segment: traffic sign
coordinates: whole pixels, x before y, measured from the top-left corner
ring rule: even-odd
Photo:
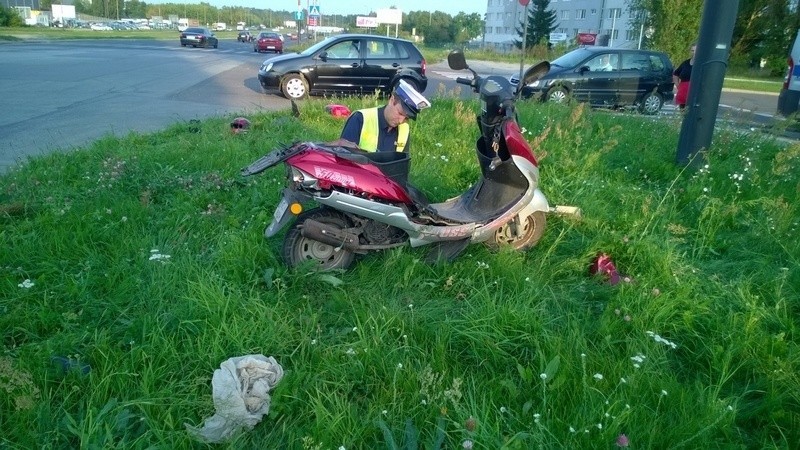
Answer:
[[[312,16],[320,16],[320,9],[319,5],[310,5],[309,8],[309,15]]]

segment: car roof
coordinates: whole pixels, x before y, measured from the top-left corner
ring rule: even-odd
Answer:
[[[636,49],[626,48],[610,47],[588,46],[582,46],[572,50],[585,50],[594,53],[604,53],[614,51],[614,52],[633,53],[663,54],[663,52],[643,49]]]
[[[372,39],[388,40],[395,41],[404,42],[413,44],[413,42],[405,39],[369,34],[346,33],[334,36],[337,38],[358,38],[363,39],[367,38]]]

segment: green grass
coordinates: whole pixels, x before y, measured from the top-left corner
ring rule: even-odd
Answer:
[[[303,102],[300,121],[283,112],[253,115],[250,134],[230,135],[225,117],[207,120],[194,133],[192,124],[178,123],[158,133],[104,138],[86,148],[36,158],[0,177],[0,429],[3,448],[195,448],[183,424],[198,425],[214,412],[210,386],[212,372],[227,358],[248,354],[274,356],[287,372],[272,392],[271,412],[254,429],[238,436],[227,448],[347,449],[434,448],[441,438],[445,448],[460,448],[466,439],[481,449],[611,448],[623,433],[634,448],[790,448],[800,441],[800,387],[798,223],[800,147],[720,128],[705,162],[697,171],[673,164],[680,120],[611,114],[547,104],[520,104],[520,121],[530,141],[539,141],[542,188],[552,204],[581,206],[584,219],[550,216],[543,240],[527,254],[472,246],[451,265],[424,265],[424,249],[401,248],[362,257],[349,272],[323,275],[285,268],[279,257],[281,238],[262,238],[280,194],[285,169],[276,167],[259,176],[241,179],[239,169],[284,142],[335,139],[343,122],[324,113],[325,99]],[[474,146],[476,104],[441,98],[413,124],[412,181],[436,201],[458,194],[477,177]],[[612,286],[587,273],[590,260],[603,251],[631,281]],[[50,362],[53,356],[71,358],[77,368],[66,371]],[[376,103],[369,98],[338,100],[356,108]]]
[[[723,88],[743,90],[779,94],[783,85],[783,80],[777,80],[749,79],[730,77],[726,77],[724,81]]]

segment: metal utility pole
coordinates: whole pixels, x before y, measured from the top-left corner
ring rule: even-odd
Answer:
[[[716,119],[722,87],[729,57],[731,41],[740,0],[705,0],[695,57],[691,75],[686,114],[683,121],[677,149],[676,162],[683,165],[691,163],[698,165],[702,162],[696,157],[698,152],[706,150],[710,147]]]
[[[523,20],[524,26],[523,37],[521,49],[522,50],[520,64],[520,70],[519,74],[518,83],[523,83],[523,79],[524,60],[526,52],[527,37],[528,27],[528,10],[529,0],[519,0],[519,4],[523,6],[524,22]],[[522,89],[518,89],[518,97],[521,96]]]

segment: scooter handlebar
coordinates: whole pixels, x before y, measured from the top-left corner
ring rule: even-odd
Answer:
[[[470,85],[471,86],[473,82],[473,79],[469,78],[461,77],[457,77],[456,80],[457,83],[460,84]]]

